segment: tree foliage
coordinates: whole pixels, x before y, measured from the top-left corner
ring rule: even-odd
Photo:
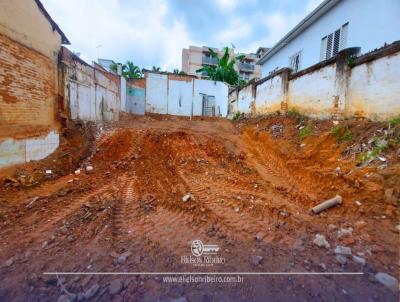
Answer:
[[[234,58],[230,58],[229,52],[229,48],[225,46],[224,50],[224,54],[220,58],[218,55],[213,49],[209,48],[209,51],[212,57],[216,60],[217,64],[215,65],[207,65],[195,71],[198,72],[205,72],[212,80],[225,82],[231,85],[235,86],[239,84],[239,75],[235,68],[236,61],[242,61],[245,56],[243,55],[239,55]]]
[[[180,69],[174,69],[173,72],[174,74],[181,75],[185,75],[187,74],[183,71],[178,70]]]
[[[126,79],[130,79],[141,78],[142,76],[142,74],[141,69],[137,66],[131,61],[127,61],[125,64],[121,64],[122,66],[122,77],[123,75]],[[110,70],[114,71],[113,72],[117,73],[118,67],[118,63],[114,63],[110,65]]]

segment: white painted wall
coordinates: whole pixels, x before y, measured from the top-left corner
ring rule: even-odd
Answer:
[[[168,103],[168,114],[174,115],[187,116],[191,115],[192,104],[193,84],[193,80],[189,81],[175,80],[169,80]]]
[[[228,111],[228,87],[225,83],[221,82],[214,81],[208,80],[194,79],[194,89],[193,112],[194,116],[202,116],[202,94],[210,95],[215,96],[216,108],[216,114],[226,118]]]
[[[329,118],[342,115],[350,117],[355,116],[365,117],[374,120],[385,120],[400,115],[400,57],[399,44],[392,44],[380,54],[391,53],[385,56],[373,58],[367,56],[358,60],[366,59],[372,60],[352,67],[348,67],[339,72],[338,63],[332,63],[316,69],[297,77],[289,78],[286,95],[283,90],[283,74],[278,74],[256,86],[256,92],[255,109],[256,113],[272,113],[278,110],[295,108],[301,113],[311,117],[324,118]],[[246,106],[251,98],[251,85],[239,92],[237,111],[246,112],[241,100],[246,100]],[[236,91],[232,91],[230,97],[234,101]],[[283,109],[281,105],[283,100],[287,106]]]
[[[349,82],[347,95],[346,110],[349,115],[357,115],[366,116],[372,119],[378,119],[387,118],[393,116],[400,115],[400,53],[386,57],[380,58],[372,62],[355,66],[351,71]]]
[[[34,160],[38,160],[42,159],[46,157],[52,153],[58,148],[59,144],[59,134],[54,131],[50,131],[47,135],[38,137],[23,139],[7,139],[0,142],[0,169],[12,165],[24,163]]]
[[[153,113],[164,114],[168,114],[168,77],[166,74],[148,73],[146,81],[146,112]]]
[[[248,85],[239,91],[238,95],[238,99],[237,108],[239,112],[244,113],[251,113],[252,110],[251,109],[253,101],[255,101],[253,96],[252,93],[252,85]]]
[[[380,47],[387,43],[389,44],[400,39],[400,20],[399,16],[400,8],[400,0],[342,0],[328,12],[265,62],[263,65],[262,73],[263,77],[267,76],[269,72],[277,68],[289,67],[289,58],[298,51],[302,51],[301,57],[300,70],[320,62],[320,57],[321,39],[328,34],[333,32],[347,22],[349,22],[346,47],[361,47],[361,52],[365,53]]]
[[[202,95],[215,96],[215,114],[226,118],[228,110],[228,86],[224,83],[215,81],[198,79],[183,77],[180,80],[172,78],[168,79],[168,75],[148,72],[146,80],[146,112],[152,113],[178,115],[183,116],[191,116],[193,111],[194,116],[202,116]]]
[[[302,112],[302,113],[312,117],[318,117],[323,118],[330,117],[332,114],[334,103],[334,96],[336,93],[336,89],[335,85],[336,81],[336,64],[332,64],[289,81],[289,86],[288,109],[295,108]]]
[[[281,76],[278,75],[264,82],[256,87],[256,98],[255,103],[257,112],[263,113],[266,112],[273,112],[281,110],[281,102],[283,101],[282,80]]]

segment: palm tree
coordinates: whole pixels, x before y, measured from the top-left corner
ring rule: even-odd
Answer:
[[[153,65],[152,70],[157,72],[161,72],[161,68],[160,67],[156,67],[154,66]]]
[[[140,68],[138,66],[134,65],[132,61],[127,61],[126,64],[123,65],[122,69],[122,73],[124,77],[129,79],[140,78],[142,77],[142,73]]]
[[[142,77],[142,73],[140,68],[137,66],[131,61],[127,61],[126,64],[121,64],[122,65],[122,76],[123,76],[127,79],[131,79],[140,78]],[[114,63],[110,65],[110,70],[114,71],[112,72],[117,72],[118,68],[118,64],[120,64],[120,63]]]
[[[220,58],[216,52],[213,49],[209,48],[210,55],[217,61],[217,64],[209,66],[209,65],[204,66],[195,72],[205,72],[212,80],[225,82],[231,85],[235,85],[235,86],[239,84],[239,77],[238,73],[234,68],[236,60],[241,61],[244,59],[245,55],[239,55],[231,59],[229,53],[229,48],[225,46],[223,56]]]

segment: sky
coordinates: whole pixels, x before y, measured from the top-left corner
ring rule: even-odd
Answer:
[[[160,67],[165,70],[181,69],[182,48],[186,48],[190,45],[201,46],[208,46],[220,48],[234,45],[235,51],[246,53],[255,52],[259,46],[271,47],[310,12],[322,2],[321,0],[165,0],[42,0],[43,5],[71,42],[68,48],[81,54],[81,58],[90,63],[99,57],[124,63],[128,60],[132,61],[141,68]]]

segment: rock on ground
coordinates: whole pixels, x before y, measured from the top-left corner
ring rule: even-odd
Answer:
[[[318,234],[317,233],[313,242],[315,244],[320,247],[322,247],[329,248],[330,246],[324,235]]]
[[[352,257],[353,261],[359,264],[364,265],[366,264],[366,260],[364,258],[357,256],[353,255]]]
[[[111,282],[109,286],[109,292],[111,295],[115,295],[119,293],[120,293],[123,288],[123,283],[121,279],[116,279],[112,281]]]
[[[345,265],[347,262],[347,258],[345,256],[341,255],[336,255],[335,257],[338,262],[342,265]]]
[[[399,284],[397,279],[385,273],[380,272],[375,275],[376,280],[393,291],[396,292],[399,290]]]
[[[255,266],[259,265],[263,259],[263,257],[261,256],[253,256],[252,259],[252,264]]]
[[[343,246],[337,246],[334,251],[335,254],[348,255],[352,255],[352,253],[351,248]]]

